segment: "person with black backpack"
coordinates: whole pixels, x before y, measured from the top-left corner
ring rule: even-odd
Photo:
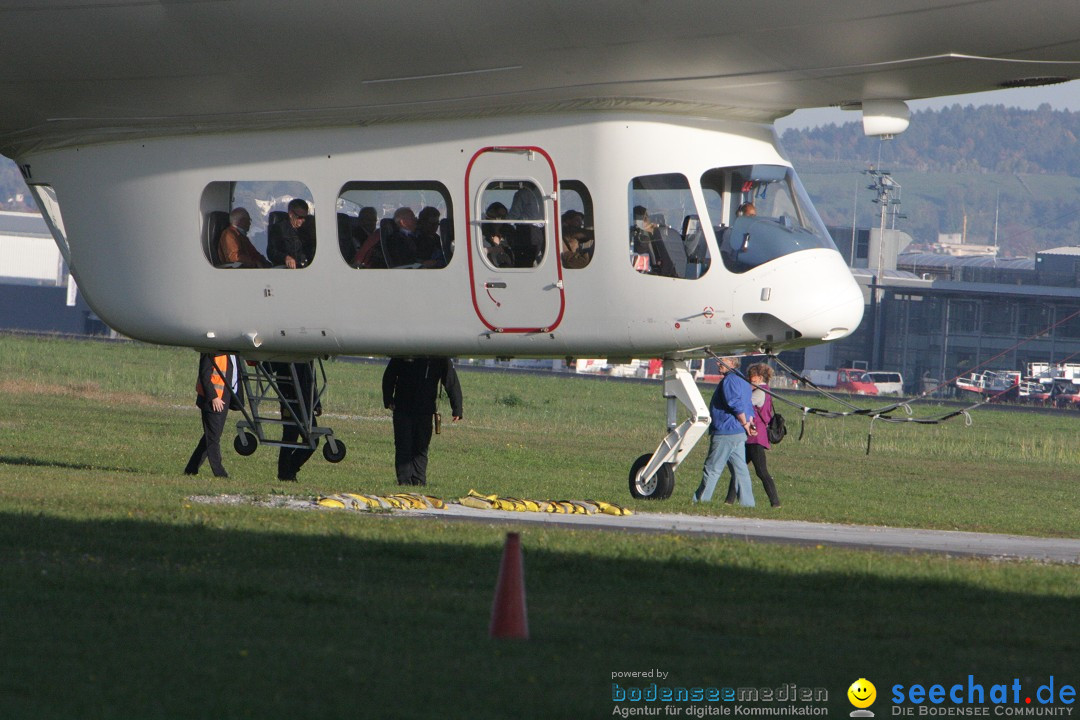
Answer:
[[[760,429],[758,433],[747,437],[745,444],[746,463],[752,464],[756,474],[761,481],[769,498],[772,507],[777,508],[781,506],[774,480],[768,470],[766,460],[766,450],[770,449],[772,442],[779,442],[786,430],[778,436],[773,427],[778,425],[783,428],[782,417],[774,411],[768,384],[774,374],[772,368],[764,363],[756,363],[747,368],[747,377],[753,389],[751,399],[754,410],[754,425]],[[733,482],[729,487],[726,503],[733,504],[735,500],[735,487]]]

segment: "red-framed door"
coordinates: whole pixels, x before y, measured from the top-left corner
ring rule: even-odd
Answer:
[[[521,333],[551,332],[560,324],[565,310],[560,250],[557,173],[550,156],[541,148],[529,146],[500,147],[492,146],[479,149],[470,160],[465,180],[469,269],[472,300],[477,316],[491,331]]]

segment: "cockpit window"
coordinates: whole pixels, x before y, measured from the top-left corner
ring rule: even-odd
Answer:
[[[721,259],[729,271],[741,273],[786,254],[812,248],[829,248],[835,250],[835,246],[794,171],[789,167],[774,165],[755,165],[712,169],[702,176],[702,189],[713,227],[720,244]]]
[[[638,177],[631,182],[629,195],[630,255],[633,266],[639,273],[685,279],[699,279],[707,270],[710,263],[709,243],[687,179],[684,175],[672,173]]]

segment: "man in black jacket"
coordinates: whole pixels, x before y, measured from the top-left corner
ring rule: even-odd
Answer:
[[[272,225],[268,230],[268,240],[267,255],[270,262],[277,266],[284,266],[291,269],[302,268],[309,264],[314,251],[313,242],[313,231],[306,225],[313,221],[309,217],[309,207],[305,199],[295,198],[287,206],[288,212],[287,217]]]
[[[419,261],[416,240],[417,218],[413,210],[409,207],[401,207],[394,213],[393,218],[395,229],[389,236],[384,238],[386,256],[385,261],[388,268],[396,268],[416,265]]]
[[[446,266],[448,259],[443,256],[442,241],[439,235],[440,223],[440,210],[429,206],[422,209],[418,215],[416,235],[414,241],[418,260],[423,268],[442,268]]]
[[[383,378],[384,406],[393,411],[393,421],[395,445],[395,465],[398,485],[426,485],[426,472],[429,446],[432,435],[438,389],[441,382],[450,401],[453,422],[462,419],[462,393],[455,369],[449,358],[392,358],[387,366]]]
[[[187,475],[197,475],[204,460],[208,460],[215,477],[227,478],[228,474],[223,466],[220,445],[220,441],[226,422],[227,414],[230,409],[240,410],[243,405],[243,392],[237,380],[236,358],[232,355],[202,353],[200,359],[196,389],[197,395],[196,404],[201,410],[203,433],[185,469]]]

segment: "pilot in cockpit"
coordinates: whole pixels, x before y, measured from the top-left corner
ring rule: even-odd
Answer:
[[[751,202],[744,202],[737,208],[736,215],[738,217],[756,217],[756,206]]]

